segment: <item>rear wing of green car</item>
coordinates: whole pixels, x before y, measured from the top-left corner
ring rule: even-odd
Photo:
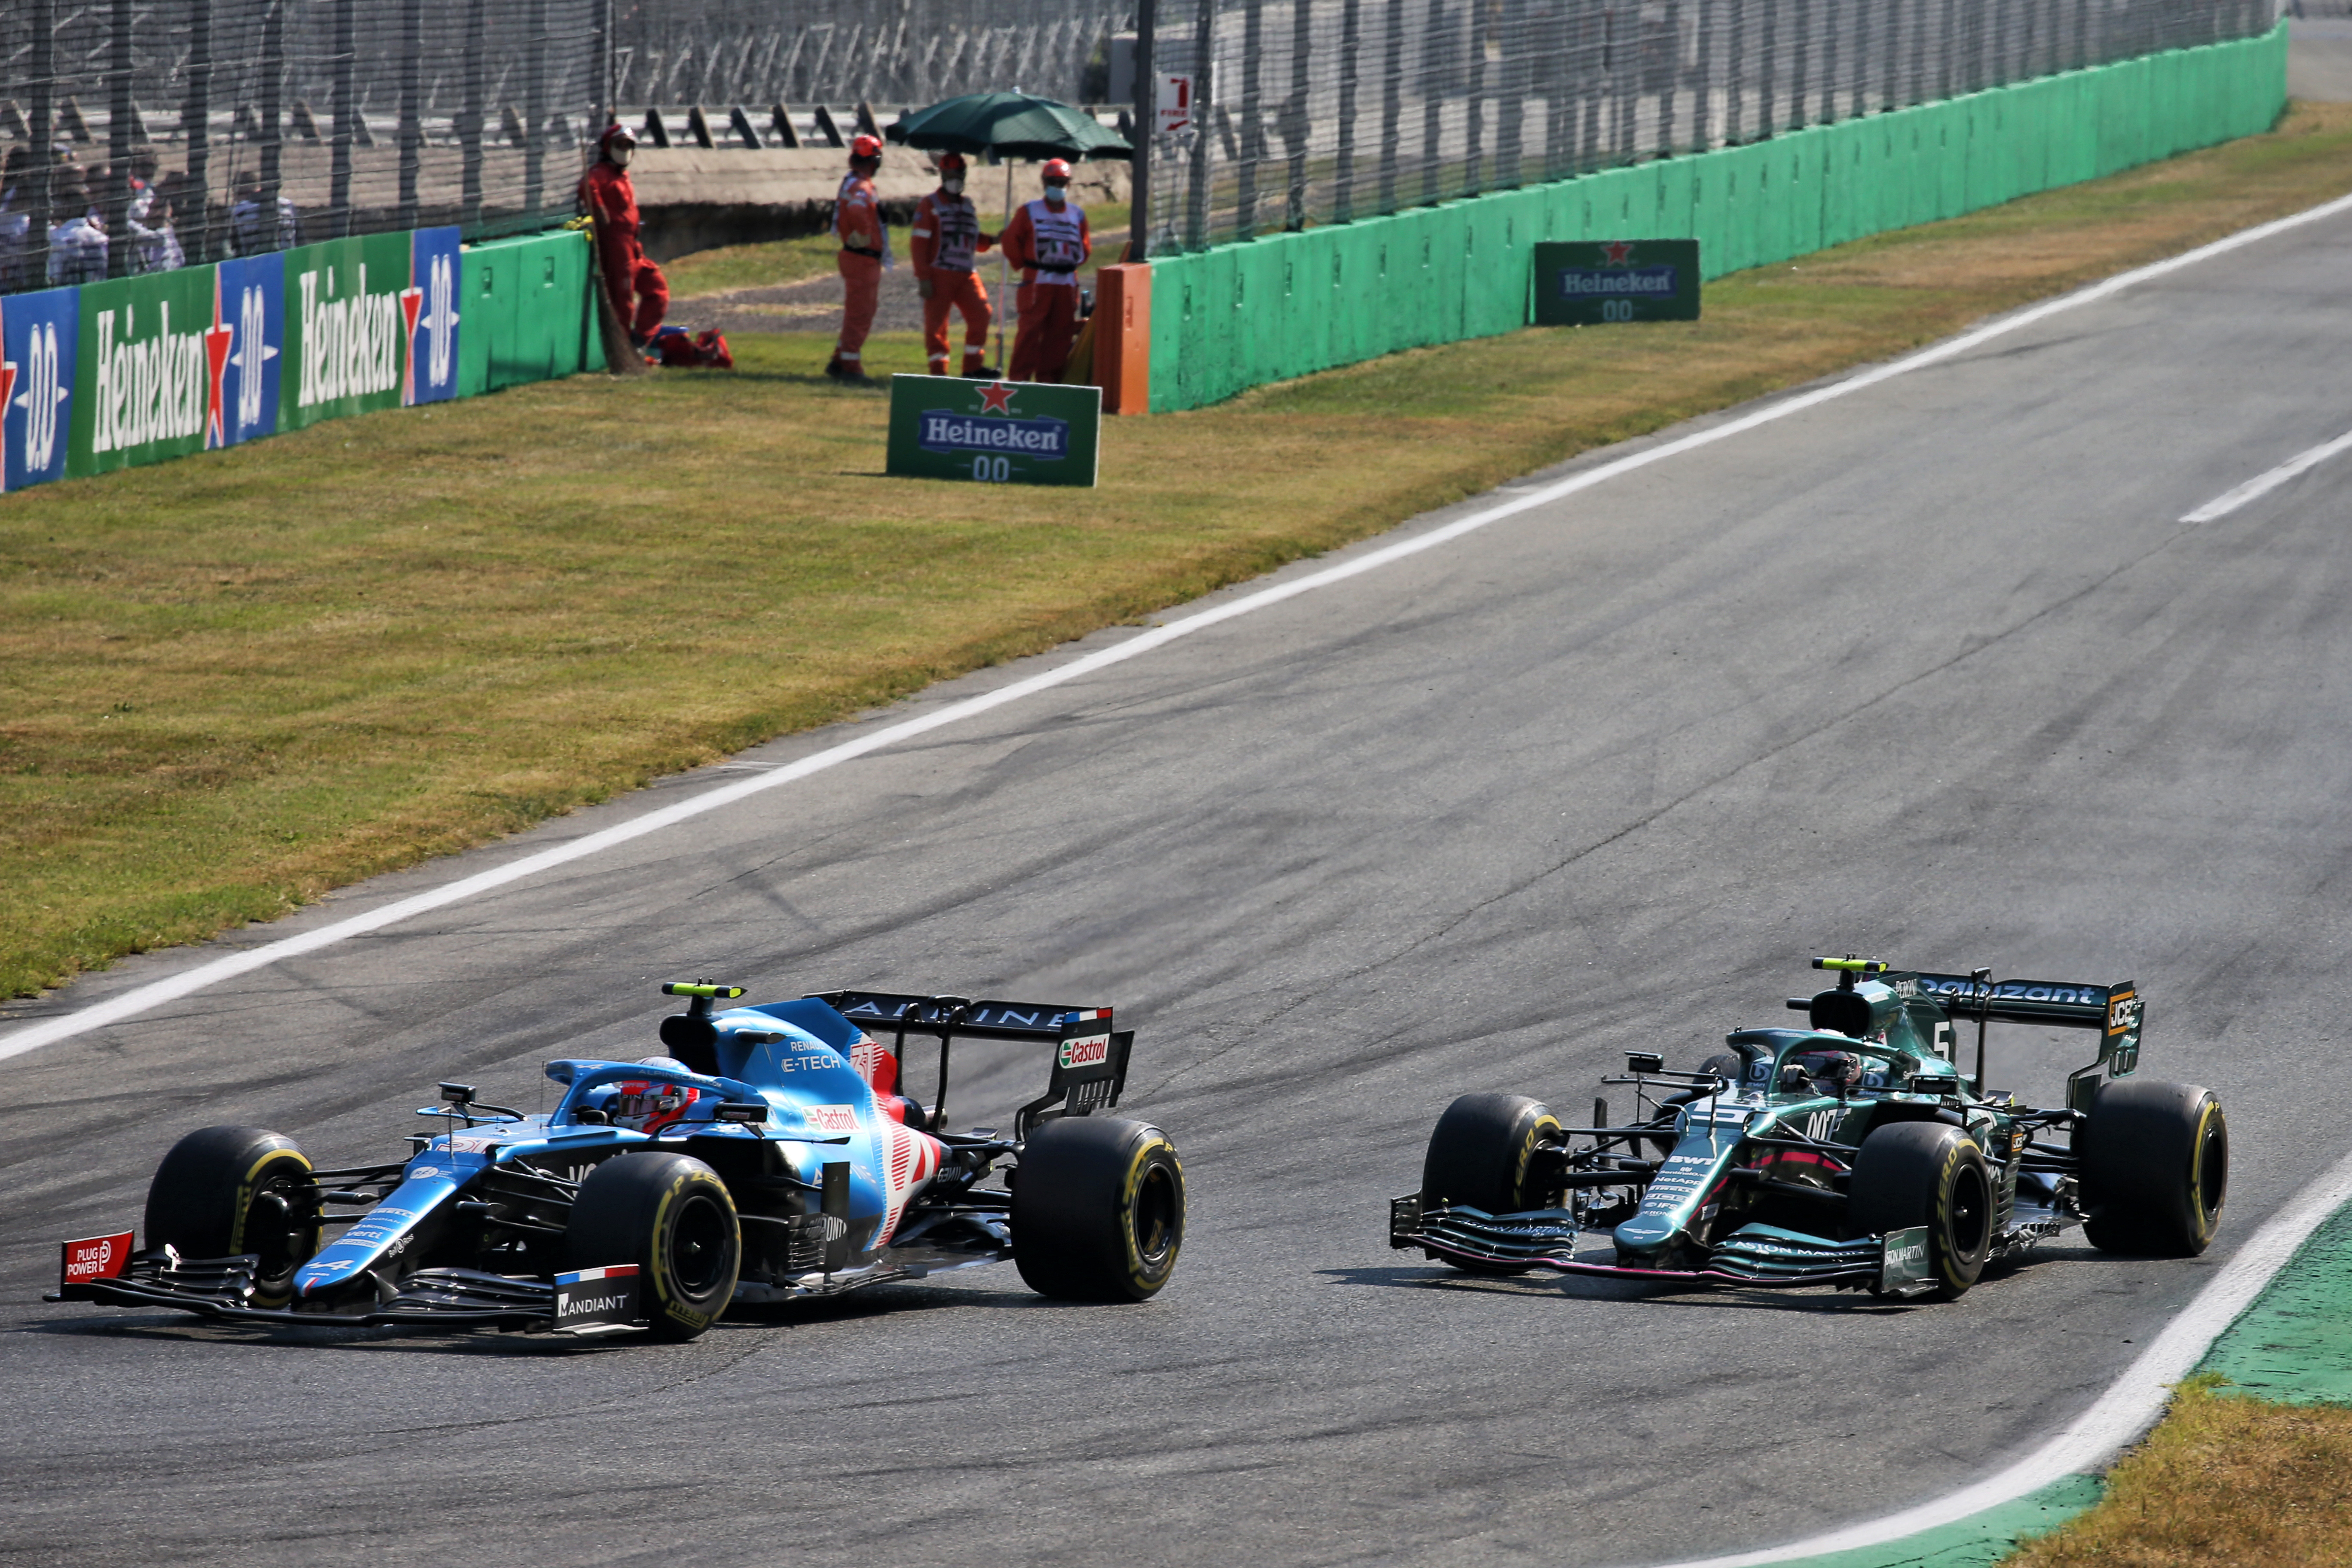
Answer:
[[[1907,974],[1889,973],[1884,978],[1900,993],[1907,982],[1918,994],[1940,1004],[1955,1022],[1972,1020],[2097,1030],[2102,1037],[2097,1061],[2069,1075],[2068,1101],[2086,1100],[2103,1069],[2108,1077],[2124,1077],[2136,1070],[2145,1010],[2133,982],[2099,984],[2020,980],[1983,981],[1971,976],[1917,972]]]

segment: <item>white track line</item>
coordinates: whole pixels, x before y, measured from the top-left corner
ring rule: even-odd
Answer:
[[[2352,210],[2351,195],[2113,278],[2019,312],[1913,354],[1729,420],[1591,468],[1441,526],[1315,573],[1246,595],[981,696],[950,704],[922,717],[885,726],[804,758],[603,830],[308,932],[215,960],[97,1004],[21,1028],[0,1041],[0,1061],[121,1021],[248,972],[320,949],[464,900],[837,766],[852,759],[1056,687],[1150,652],[1192,634],[1446,544],[1487,526],[1659,462],[1706,447],[1965,353],[1988,342],[2268,237]]]
[[[2173,1386],[2190,1374],[2214,1341],[2242,1313],[2312,1233],[2352,1195],[2352,1156],[2347,1156],[2301,1192],[2252,1237],[2109,1388],[2062,1434],[2023,1459],[1990,1478],[1937,1501],[1780,1547],[1672,1564],[1668,1568],[1745,1568],[1890,1543],[2024,1498],[2069,1476],[2095,1470],[2146,1431],[2163,1411]]]
[[[2307,450],[2238,486],[2178,520],[2184,523],[2196,524],[2216,521],[2234,511],[2321,463],[2352,447],[2352,431]]]

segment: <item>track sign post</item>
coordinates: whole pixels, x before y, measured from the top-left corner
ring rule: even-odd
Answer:
[[[1605,242],[1543,242],[1535,246],[1535,325],[1588,325],[1654,321],[1696,321],[1700,315],[1700,275],[1697,240],[1619,240]]]
[[[895,476],[1012,483],[1091,486],[1096,484],[1102,394],[1098,387],[894,374],[886,470]]]

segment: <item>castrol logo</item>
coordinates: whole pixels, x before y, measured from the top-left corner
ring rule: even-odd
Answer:
[[[803,1112],[805,1120],[814,1130],[829,1136],[854,1135],[857,1131],[858,1125],[854,1107],[844,1104],[805,1106]]]
[[[68,1285],[119,1277],[131,1251],[133,1234],[127,1232],[113,1236],[65,1242],[63,1248],[62,1279]]]
[[[1108,1060],[1111,1037],[1107,1033],[1066,1040],[1060,1045],[1059,1066],[1065,1070],[1102,1065]]]

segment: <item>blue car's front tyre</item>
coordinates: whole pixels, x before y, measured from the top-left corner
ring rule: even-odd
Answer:
[[[565,1239],[567,1270],[633,1264],[639,1268],[640,1302],[651,1333],[681,1342],[699,1336],[724,1311],[735,1290],[740,1262],[740,1224],[730,1194],[716,1173],[704,1163],[680,1153],[628,1153],[599,1164],[583,1182],[569,1217]]]
[[[282,1307],[291,1299],[293,1275],[318,1249],[320,1238],[317,1190],[311,1164],[291,1140],[272,1131],[242,1126],[213,1126],[185,1135],[168,1152],[151,1184],[144,1217],[146,1247],[172,1247],[185,1259],[212,1259],[250,1255],[257,1259],[250,1304],[267,1308]]]

